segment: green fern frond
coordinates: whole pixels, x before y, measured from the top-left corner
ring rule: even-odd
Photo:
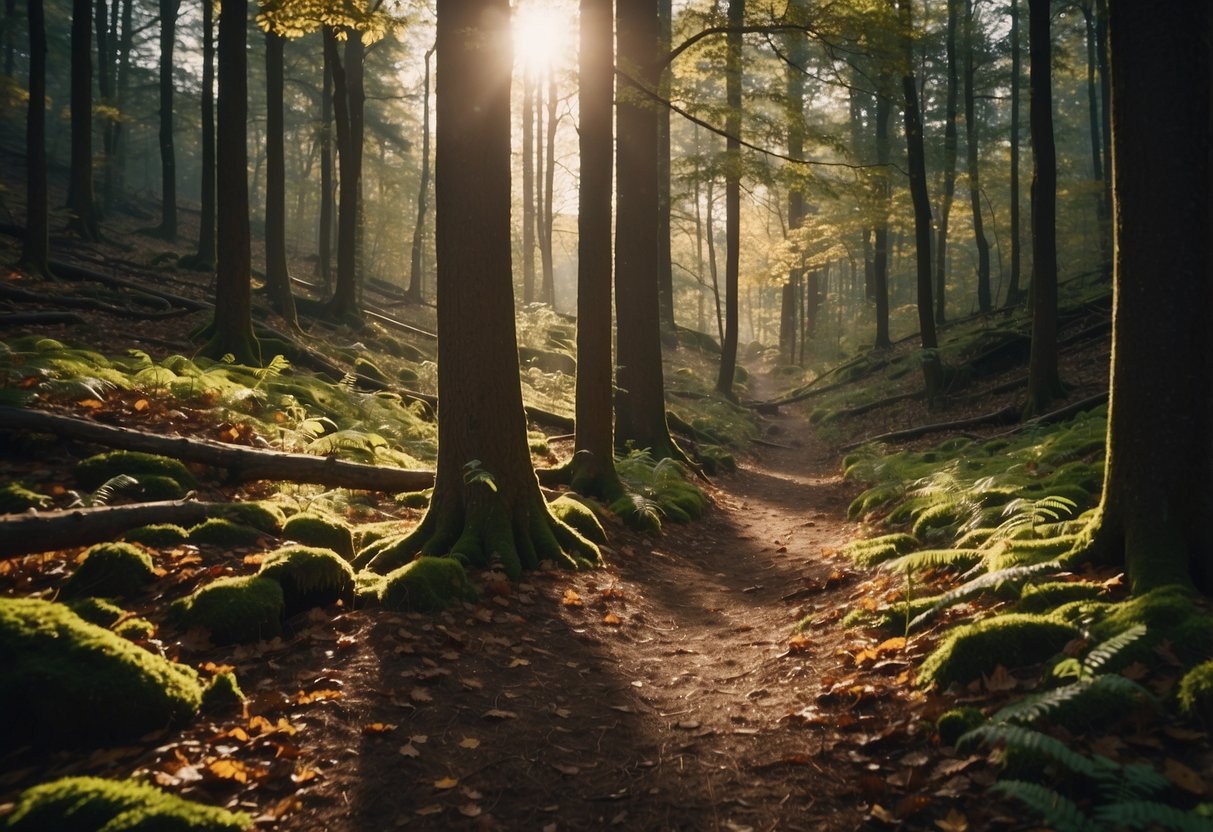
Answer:
[[[993,716],[992,721],[1030,725],[1056,713],[1063,708],[1086,699],[1107,697],[1125,701],[1157,702],[1155,697],[1147,690],[1135,682],[1119,675],[1107,674],[1077,681],[1067,685],[1027,696],[1004,707]]]
[[[1003,780],[995,784],[992,788],[1008,797],[1018,800],[1037,812],[1044,820],[1046,824],[1052,827],[1058,832],[1089,832],[1098,828],[1082,811],[1076,804],[1049,787],[1034,783],[1016,780]]]
[[[981,560],[981,552],[971,549],[932,549],[912,553],[887,561],[880,566],[882,570],[890,572],[904,572],[908,569],[916,571],[921,569],[941,567],[960,569],[968,567]]]
[[[1213,826],[1208,819],[1201,817],[1193,812],[1187,812],[1172,806],[1149,801],[1126,801],[1102,805],[1095,810],[1095,820],[1109,828],[1150,830],[1157,829],[1175,830],[1175,832],[1209,832]]]
[[[1012,567],[979,576],[952,590],[941,595],[934,606],[915,617],[909,624],[910,629],[914,629],[932,618],[940,612],[958,603],[962,602],[987,590],[996,588],[1006,583],[1016,583],[1043,572],[1060,568],[1056,561],[1046,563]]]
[[[957,750],[964,750],[976,744],[987,746],[1001,745],[1045,757],[1057,763],[1072,773],[1094,778],[1097,772],[1097,766],[1092,760],[1069,748],[1065,743],[1039,731],[1013,724],[991,722],[965,734],[957,741]]]
[[[1088,675],[1092,675],[1112,660],[1123,650],[1146,634],[1147,628],[1145,624],[1137,624],[1121,633],[1106,640],[1091,650],[1083,660],[1082,665],[1082,671]]]
[[[71,503],[71,507],[96,507],[108,505],[118,492],[125,489],[139,486],[139,482],[135,478],[125,474],[120,474],[109,479],[91,493],[80,494],[75,491],[76,499]]]

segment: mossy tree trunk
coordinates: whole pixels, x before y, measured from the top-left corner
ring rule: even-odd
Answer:
[[[612,423],[611,228],[613,62],[610,35],[613,27],[612,0],[580,0],[579,109],[580,180],[578,222],[578,248],[576,426],[574,455],[570,465],[571,486],[579,493],[612,501],[621,496],[623,490],[615,471]]]
[[[266,68],[266,188],[265,219],[266,283],[273,303],[291,330],[299,330],[287,261],[286,244],[284,118],[284,51],[286,38],[271,30],[265,32],[266,46],[265,56]]]
[[[222,0],[218,41],[217,202],[223,209],[218,213],[215,315],[210,340],[202,349],[203,354],[218,358],[230,353],[238,362],[253,365],[260,363],[259,349],[252,331],[250,298],[251,276],[247,149],[247,0]]]
[[[1168,583],[1193,583],[1205,593],[1213,593],[1213,412],[1213,330],[1208,319],[1213,305],[1213,167],[1208,150],[1213,144],[1210,80],[1213,72],[1209,34],[1213,29],[1213,7],[1202,0],[1179,0],[1157,4],[1111,3],[1109,24],[1112,70],[1112,157],[1116,235],[1115,246],[1113,348],[1106,477],[1096,544],[1101,554],[1125,561],[1135,593]]]
[[[617,107],[616,230],[615,249],[617,354],[615,443],[619,448],[630,442],[636,448],[647,448],[656,459],[680,455],[671,439],[666,421],[660,331],[658,284],[658,117],[644,90],[655,91],[658,85],[660,28],[656,0],[618,0],[616,7],[617,65],[621,78]]]
[[[159,145],[161,161],[161,190],[162,216],[158,234],[167,241],[175,241],[177,236],[176,169],[174,137],[174,92],[173,81],[176,26],[181,0],[159,0],[160,24],[159,105]]]
[[[509,0],[469,0],[439,5],[437,27],[436,221],[440,407],[437,469],[432,501],[427,515],[405,543],[371,561],[370,568],[383,572],[404,564],[416,553],[459,556],[475,565],[488,565],[497,559],[511,576],[549,559],[567,565],[598,560],[597,550],[549,514],[530,461],[518,371],[511,266],[510,110],[511,42]]]
[[[726,145],[725,160],[726,246],[725,283],[725,325],[716,391],[727,398],[734,399],[733,387],[737,357],[739,318],[740,202],[741,168],[740,136],[742,117],[741,103],[742,39],[740,28],[744,22],[745,0],[729,0],[727,18],[730,30],[726,39]]]
[[[94,193],[92,146],[92,85],[91,22],[92,8],[89,0],[73,0],[71,30],[71,72],[70,95],[71,130],[71,163],[67,207],[72,216],[68,226],[86,240],[100,239]]]
[[[43,0],[28,0],[29,74],[29,96],[26,131],[26,192],[27,198],[25,234],[20,261],[21,268],[36,275],[49,276],[49,231],[46,144],[46,63],[47,49]]]

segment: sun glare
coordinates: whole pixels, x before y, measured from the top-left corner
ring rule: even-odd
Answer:
[[[553,7],[531,3],[516,6],[513,22],[513,37],[516,63],[529,72],[538,74],[544,72],[561,61],[570,44],[571,33],[575,33],[575,21],[568,15]]]

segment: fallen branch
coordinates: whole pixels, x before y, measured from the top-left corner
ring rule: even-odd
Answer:
[[[433,486],[434,472],[363,464],[328,457],[251,448],[206,440],[158,435],[130,428],[111,426],[63,415],[12,407],[0,407],[0,428],[29,430],[102,445],[108,447],[163,455],[226,469],[233,481],[277,480],[373,491],[396,492],[421,490]]]
[[[149,524],[166,523],[193,525],[210,517],[223,516],[230,510],[231,503],[209,503],[190,501],[171,501],[122,506],[107,506],[7,515],[0,519],[0,559],[110,540],[128,530]]]
[[[930,424],[882,434],[870,437],[841,446],[841,450],[851,450],[865,444],[877,442],[896,442],[916,438],[933,433],[986,425],[1011,424],[1020,418],[1021,406],[1011,405],[997,411],[966,419]]]
[[[854,382],[857,378],[852,378],[818,388],[813,386],[821,381],[843,370],[868,361],[865,355],[839,365],[818,376],[814,380],[794,394],[787,397],[749,404],[755,408],[770,408],[799,402],[818,395],[843,387]],[[886,367],[890,361],[882,359],[871,363],[864,375]]]
[[[73,324],[78,325],[86,323],[85,319],[76,313],[49,311],[32,311],[26,312],[0,314],[0,326],[13,326],[33,324]]]

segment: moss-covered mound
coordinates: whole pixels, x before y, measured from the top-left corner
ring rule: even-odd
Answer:
[[[458,602],[475,600],[477,594],[469,582],[463,567],[457,560],[451,558],[431,557],[421,557],[387,574],[383,579],[380,590],[379,601],[383,607],[390,610],[427,612],[444,609]]]
[[[224,518],[211,518],[189,529],[189,539],[191,543],[210,544],[235,547],[255,546],[263,534],[255,528],[240,524]]]
[[[168,477],[186,492],[197,487],[197,481],[187,467],[180,461],[172,458],[133,451],[112,451],[87,458],[77,465],[75,473],[78,482],[86,488],[95,489],[110,479],[120,475],[130,476],[142,483],[146,477]]]
[[[283,590],[277,582],[261,576],[221,578],[174,603],[169,611],[169,621],[181,629],[201,628],[209,631],[212,642],[219,644],[241,643],[273,638],[282,634],[282,621],[285,610]]]
[[[233,521],[269,534],[276,534],[281,530],[286,519],[282,509],[272,503],[264,501],[234,502],[227,505],[224,509],[225,516]]]
[[[606,534],[601,524],[592,509],[579,500],[569,495],[564,495],[549,503],[549,509],[553,516],[575,530],[588,540],[597,544],[604,544],[608,541]]]
[[[183,527],[173,524],[154,524],[129,530],[122,535],[122,540],[137,543],[156,548],[165,548],[185,543],[189,538],[189,534]]]
[[[282,535],[287,539],[308,545],[333,550],[347,559],[352,559],[354,554],[354,545],[353,536],[348,526],[330,517],[312,513],[301,513],[289,518],[282,527]]]
[[[185,497],[187,490],[180,485],[174,478],[166,476],[149,474],[140,476],[137,481],[141,498],[147,501],[179,500]]]
[[[1213,618],[1196,605],[1190,592],[1182,587],[1172,585],[1161,587],[1118,603],[1094,601],[1076,601],[1057,608],[1051,615],[1057,620],[1076,624],[1089,629],[1091,638],[1096,643],[1105,641],[1139,624],[1147,626],[1147,634],[1119,652],[1109,666],[1111,670],[1139,661],[1149,665],[1157,665],[1160,660],[1154,649],[1164,640],[1169,642],[1174,653],[1186,664],[1196,664],[1206,659],[1213,651]]]
[[[188,801],[147,784],[132,780],[119,781],[93,777],[70,777],[33,787],[21,794],[5,828],[14,832],[159,832],[243,832],[253,825],[248,815],[232,813],[220,808]]]
[[[147,652],[105,628],[86,622],[64,605],[33,599],[0,599],[0,710],[0,745],[17,745],[27,742],[67,746],[126,739],[190,719],[198,709],[203,691],[194,670]]]
[[[954,745],[961,736],[986,722],[986,717],[979,709],[969,706],[952,709],[941,715],[937,721],[936,727],[941,743],[948,746]]]
[[[1028,584],[1023,587],[1017,608],[1018,612],[1037,613],[1046,612],[1073,601],[1092,600],[1100,596],[1104,591],[1100,585],[1083,581],[1050,581],[1038,584]]]
[[[65,597],[78,598],[87,596],[106,597],[129,597],[136,594],[153,581],[156,577],[151,558],[147,552],[129,543],[115,542],[94,545],[85,552],[83,562],[63,585],[62,592]]]
[[[125,615],[126,611],[114,603],[100,598],[87,597],[72,602],[68,604],[69,609],[85,621],[102,627],[109,628]]]
[[[1178,700],[1181,710],[1187,714],[1200,717],[1208,723],[1213,724],[1213,659],[1198,665],[1187,672],[1181,680],[1178,693]]]
[[[0,514],[19,513],[32,509],[39,509],[47,507],[52,501],[50,497],[39,493],[30,489],[20,482],[12,481],[0,486]]]
[[[293,615],[311,608],[335,603],[339,600],[352,601],[355,574],[349,563],[330,549],[305,546],[287,546],[265,556],[258,574],[278,583],[282,589],[287,616]]]
[[[246,698],[234,674],[229,671],[223,671],[214,676],[203,692],[201,709],[210,714],[238,711]]]
[[[1079,628],[1048,617],[1024,614],[1005,614],[971,624],[956,627],[924,661],[918,673],[918,683],[924,687],[935,686],[944,688],[953,683],[964,684],[992,671],[999,665],[1012,668],[1044,661],[1056,654],[1071,640],[1079,636]]]

